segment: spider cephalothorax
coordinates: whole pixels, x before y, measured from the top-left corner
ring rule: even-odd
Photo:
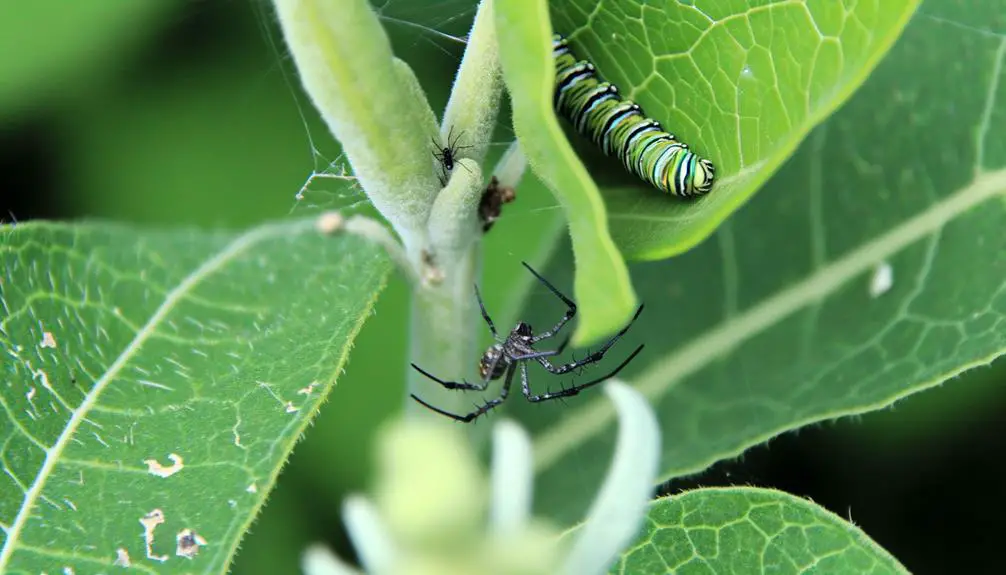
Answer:
[[[535,353],[531,343],[533,335],[531,325],[520,321],[511,332],[508,338],[503,343],[497,342],[490,346],[481,357],[479,363],[479,373],[483,380],[492,381],[502,377],[512,362],[511,358],[515,356],[524,356]]]
[[[501,392],[497,398],[490,400],[467,415],[458,415],[436,408],[413,394],[413,399],[431,410],[458,421],[469,422],[499,405],[507,398],[514,375],[519,367],[521,374],[522,393],[529,402],[538,402],[576,395],[582,390],[614,376],[632,360],[644,346],[639,346],[616,368],[602,377],[555,392],[547,392],[535,395],[530,391],[527,373],[527,363],[533,360],[554,375],[565,374],[601,360],[608,349],[627,331],[643,309],[642,304],[627,325],[599,348],[582,359],[564,365],[554,366],[545,358],[562,354],[569,340],[568,336],[556,350],[539,351],[534,347],[538,342],[555,336],[576,313],[576,304],[560,292],[526,263],[522,262],[549,290],[567,305],[567,310],[562,319],[551,329],[535,336],[530,324],[519,322],[504,340],[498,336],[496,329],[486,310],[477,286],[475,291],[482,315],[496,342],[488,348],[479,360],[479,372],[482,379],[481,383],[445,381],[412,364],[414,369],[448,389],[484,391],[490,382],[506,375]]]

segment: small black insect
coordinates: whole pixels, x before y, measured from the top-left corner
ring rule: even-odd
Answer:
[[[433,153],[434,158],[439,161],[443,170],[443,174],[441,178],[441,185],[445,185],[448,180],[449,173],[453,170],[458,157],[458,152],[471,147],[471,145],[457,146],[464,132],[461,132],[456,138],[452,138],[453,132],[453,126],[449,132],[447,140],[447,147],[441,148],[436,139],[432,139],[435,149]]]
[[[482,315],[496,342],[487,349],[480,359],[479,370],[482,379],[481,383],[444,381],[427,372],[413,363],[412,367],[424,375],[447,389],[485,391],[491,381],[505,377],[500,396],[488,401],[467,415],[457,415],[435,407],[412,394],[412,398],[424,406],[444,416],[463,422],[470,422],[506,401],[515,372],[520,368],[523,395],[530,402],[539,402],[577,395],[581,391],[614,376],[626,366],[645,346],[640,345],[612,371],[599,378],[555,392],[550,392],[534,395],[530,391],[527,372],[527,362],[534,360],[552,374],[561,375],[601,360],[608,349],[626,333],[643,309],[642,304],[627,325],[599,348],[582,359],[561,366],[554,366],[545,358],[561,354],[570,340],[568,336],[556,350],[539,351],[534,347],[538,342],[555,336],[576,313],[576,304],[564,295],[526,263],[521,263],[555,295],[567,305],[567,311],[559,322],[548,331],[535,335],[530,325],[520,321],[505,339],[500,339],[495,327],[486,310],[477,286],[475,291]]]

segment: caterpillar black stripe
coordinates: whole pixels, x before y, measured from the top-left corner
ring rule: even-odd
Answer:
[[[619,97],[617,87],[600,79],[591,63],[575,58],[564,37],[553,35],[553,53],[557,72],[554,104],[556,111],[568,119],[581,134],[591,139],[605,154],[619,158],[626,169],[663,192],[683,197],[703,195],[710,191],[715,175],[714,165],[708,160],[701,158],[671,134],[663,130],[659,122],[646,118],[639,105]]]

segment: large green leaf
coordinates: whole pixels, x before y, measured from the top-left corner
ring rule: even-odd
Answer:
[[[611,572],[639,574],[734,574],[771,573],[778,575],[808,573],[863,575],[896,574],[907,573],[903,566],[856,527],[810,501],[774,490],[738,487],[726,489],[700,489],[655,501],[650,508],[644,532],[637,543],[629,548]]]
[[[0,346],[4,384],[0,389],[0,573],[100,572],[126,562],[147,573],[170,571],[221,572],[228,564],[241,537],[276,480],[280,467],[345,364],[350,346],[385,279],[389,267],[377,249],[354,237],[326,238],[315,232],[310,219],[262,226],[242,234],[139,230],[117,225],[24,224],[0,229],[0,308]],[[187,539],[201,547],[192,559],[185,558],[185,529],[195,532]]]
[[[592,60],[601,75],[701,155],[715,162],[717,181],[710,195],[692,203],[669,198],[623,172],[619,162],[591,154],[587,165],[605,167],[603,191],[607,207],[611,235],[626,257],[658,260],[686,250],[708,236],[776,171],[815,125],[824,120],[858,88],[898,36],[917,5],[918,0],[797,2],[785,0],[739,0],[728,2],[664,2],[653,5],[632,0],[616,0],[599,4],[593,0],[550,2],[554,30],[567,36],[579,58]]]
[[[625,340],[611,349],[610,366],[640,342],[647,347],[623,375],[650,398],[659,414],[664,435],[663,479],[693,473],[783,432],[814,422],[882,408],[907,395],[934,386],[973,366],[986,364],[1006,352],[1006,101],[1001,90],[1002,38],[967,23],[976,20],[1003,22],[1003,6],[990,4],[967,15],[946,14],[935,0],[917,13],[896,47],[852,100],[814,133],[757,198],[726,222],[712,240],[673,260],[634,266],[634,284],[647,308]],[[547,512],[575,520],[599,481],[610,449],[612,413],[603,398],[588,391],[563,406],[517,404],[516,414],[536,433],[536,456]],[[536,325],[556,321],[562,308],[543,288],[536,288],[522,318]],[[538,391],[572,383],[533,369],[530,384]],[[564,289],[571,283],[572,263],[559,260],[547,273]]]

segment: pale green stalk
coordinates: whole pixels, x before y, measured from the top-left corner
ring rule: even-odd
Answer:
[[[286,41],[296,63],[304,87],[334,135],[340,142],[356,177],[373,204],[391,224],[403,242],[410,260],[417,269],[427,242],[426,234],[429,211],[440,185],[430,167],[430,138],[436,133],[428,103],[407,67],[393,58],[389,40],[367,0],[274,0]]]
[[[522,150],[518,140],[514,140],[507,149],[497,163],[493,173],[497,178],[500,184],[505,187],[516,188],[527,169],[527,159]]]
[[[449,135],[452,140],[457,139],[459,150],[459,157],[472,159],[481,164],[485,157],[496,122],[503,85],[502,69],[500,64],[498,40],[495,31],[493,0],[483,0],[478,9],[469,38],[469,42],[459,69],[451,95],[445,110],[440,132],[446,146]]]
[[[443,122],[439,129],[417,78],[405,63],[393,57],[387,37],[367,0],[274,0],[283,31],[308,94],[341,144],[356,177],[371,201],[393,228],[404,246],[404,257],[371,222],[349,219],[340,230],[376,239],[413,281],[410,360],[444,379],[472,378],[478,355],[479,312],[474,297],[474,285],[479,274],[479,240],[482,234],[477,213],[484,184],[480,167],[496,121],[503,84],[491,0],[484,1],[479,8]],[[409,368],[409,391],[440,407],[454,411],[470,412],[471,399],[447,391]],[[453,131],[463,139],[447,188],[440,190],[441,166],[433,160],[431,140]]]
[[[480,316],[474,293],[474,283],[479,271],[478,250],[469,247],[455,262],[435,262],[443,276],[441,283],[413,290],[410,324],[410,359],[425,370],[443,379],[478,381],[476,368],[479,351],[477,345]],[[429,403],[452,413],[464,414],[473,410],[474,395],[448,390],[408,367],[408,390]],[[429,416],[442,421],[447,420],[416,403],[410,398],[406,398],[406,411],[412,415]]]
[[[435,272],[441,274],[442,282],[413,292],[410,360],[442,379],[480,381],[475,367],[481,350],[478,346],[481,319],[475,297],[474,286],[480,275],[479,241],[482,231],[476,216],[484,183],[479,166],[487,149],[496,120],[503,85],[493,18],[492,0],[485,0],[480,4],[440,130],[445,146],[448,133],[461,136],[458,146],[470,146],[461,150],[449,183],[435,200],[428,225],[432,249],[429,253]],[[445,389],[409,368],[408,390],[430,403],[453,413],[464,414],[473,410],[471,395]],[[408,398],[408,407],[411,413],[431,413]]]

